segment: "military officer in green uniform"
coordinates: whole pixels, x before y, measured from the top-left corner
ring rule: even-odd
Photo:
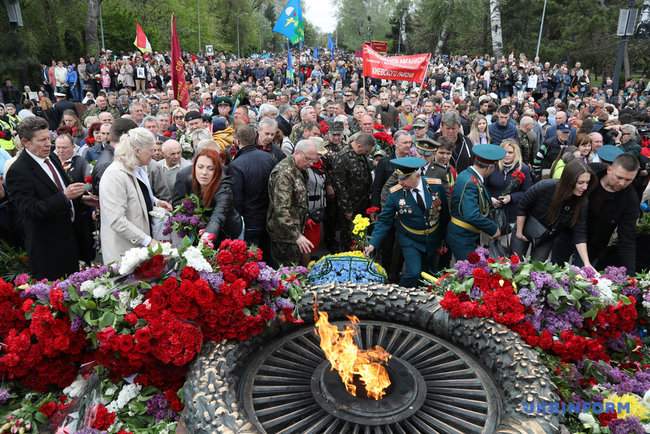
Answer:
[[[421,271],[431,272],[435,262],[435,256],[444,236],[449,214],[445,191],[440,180],[421,176],[421,168],[427,163],[422,158],[404,157],[391,160],[398,178],[398,183],[390,189],[390,193],[375,224],[369,246],[364,250],[367,256],[377,249],[393,224],[396,230],[396,238],[402,251],[405,267],[400,279],[400,285],[406,287],[416,287]]]
[[[495,222],[490,218],[491,200],[484,183],[487,176],[494,171],[497,162],[505,156],[505,151],[499,146],[488,144],[480,144],[473,147],[472,151],[474,155],[473,164],[459,174],[453,188],[450,206],[451,220],[447,230],[447,244],[457,260],[465,260],[469,254],[479,245],[481,232],[485,233],[494,239],[500,237],[500,231]]]

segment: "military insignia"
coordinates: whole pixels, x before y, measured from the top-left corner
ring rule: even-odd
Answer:
[[[403,188],[401,184],[397,184],[395,185],[389,189],[390,193],[394,193],[402,189]],[[403,198],[400,202],[400,205],[402,200],[403,202]]]
[[[473,184],[478,185],[479,185],[479,181],[473,174],[470,178],[470,180]]]
[[[427,184],[432,185],[441,185],[442,183],[442,181],[440,179],[436,178],[427,178],[426,180]]]

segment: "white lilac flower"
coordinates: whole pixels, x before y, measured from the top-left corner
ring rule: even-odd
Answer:
[[[190,246],[184,251],[183,256],[186,260],[188,266],[193,268],[197,271],[212,272],[213,270],[210,264],[206,260],[203,256],[200,249],[194,246]]]
[[[591,432],[595,434],[599,434],[601,432],[599,423],[592,414],[583,412],[579,414],[578,418],[582,423],[585,428],[593,430]]]
[[[130,301],[129,306],[132,310],[143,302],[143,295],[138,295],[138,296],[134,298]]]
[[[642,400],[643,405],[650,409],[650,389],[645,392],[645,393]]]
[[[87,382],[81,375],[78,375],[74,382],[64,389],[63,392],[65,395],[71,398],[76,398],[80,397],[83,392]]]
[[[598,280],[597,288],[598,288],[601,300],[608,304],[615,304],[615,298],[614,294],[612,290],[612,281],[606,278],[600,278]]]
[[[94,288],[95,284],[94,281],[90,280],[82,283],[80,288],[81,292],[91,293]]]
[[[113,401],[107,406],[108,410],[112,412],[115,412],[123,408],[133,399],[139,395],[142,386],[137,384],[126,384],[120,391],[117,398]]]
[[[172,247],[171,243],[167,242],[163,242],[159,244],[162,248],[162,250],[161,254],[166,257],[178,257],[178,251],[177,249]]]
[[[143,262],[149,258],[149,252],[147,248],[132,248],[124,253],[120,260],[119,275],[126,275],[131,273]]]
[[[92,292],[93,297],[97,299],[101,299],[102,298],[110,292],[110,288],[102,284],[100,284],[94,288]]]

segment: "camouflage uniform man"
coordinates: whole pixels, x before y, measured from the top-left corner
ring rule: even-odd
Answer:
[[[300,263],[302,255],[310,252],[313,247],[312,243],[303,235],[305,223],[308,215],[308,204],[306,180],[306,169],[313,163],[320,159],[316,144],[309,140],[301,140],[296,146],[293,154],[285,158],[276,165],[270,175],[268,187],[269,195],[269,206],[267,214],[267,228],[271,242],[271,256],[276,266]]]
[[[366,133],[359,133],[352,143],[337,153],[334,162],[333,176],[338,209],[338,222],[337,226],[340,230],[340,248],[349,249],[351,242],[351,222],[356,214],[364,214],[370,202],[369,198],[372,184],[371,164],[367,155],[374,149],[375,143],[373,136]]]
[[[337,208],[336,197],[333,179],[334,159],[336,155],[343,147],[342,139],[344,130],[344,126],[343,122],[334,122],[329,131],[328,141],[324,144],[327,152],[322,158],[326,175],[326,203],[324,232],[325,242],[328,249],[333,252],[337,249],[336,240],[336,230]]]
[[[86,118],[92,116],[98,116],[102,112],[108,112],[112,114],[114,120],[120,117],[119,111],[112,107],[109,107],[106,96],[102,95],[98,95],[96,99],[94,106],[83,113],[82,117],[82,121],[85,121]]]

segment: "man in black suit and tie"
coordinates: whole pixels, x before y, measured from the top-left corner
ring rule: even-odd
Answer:
[[[45,278],[53,280],[77,271],[79,267],[79,247],[74,226],[76,211],[74,201],[82,196],[85,190],[84,183],[70,183],[58,158],[52,153],[47,121],[38,117],[31,117],[22,121],[17,128],[24,150],[7,173],[7,188],[9,197],[23,226],[25,238],[25,246],[29,258],[32,277],[38,279]]]

